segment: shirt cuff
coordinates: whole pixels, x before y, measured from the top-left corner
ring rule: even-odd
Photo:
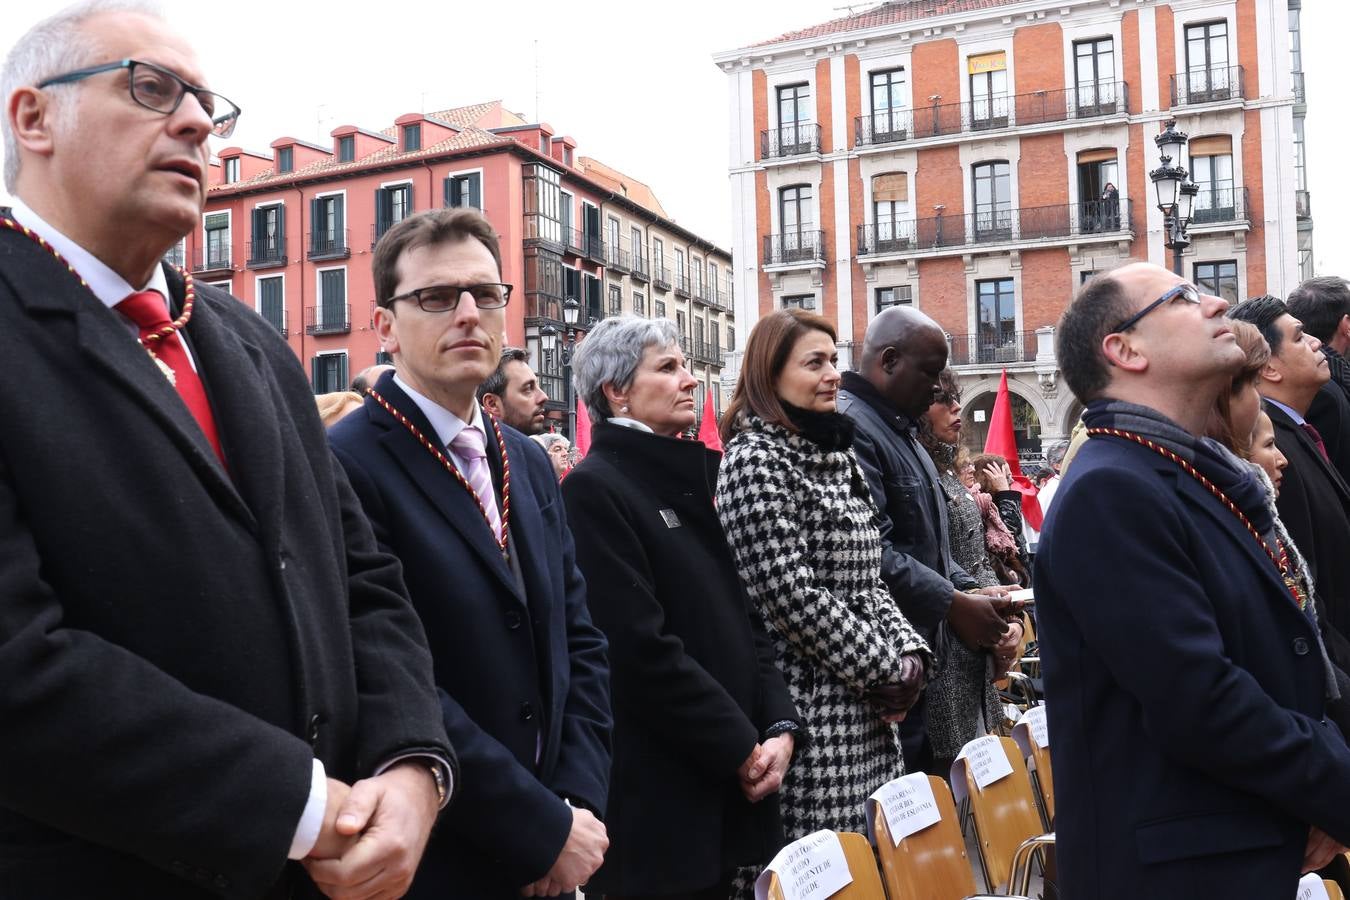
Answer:
[[[288,855],[288,859],[297,860],[305,858],[317,843],[321,831],[328,798],[326,772],[321,761],[315,758],[313,762],[311,783],[309,797],[298,824]]]
[[[445,789],[444,799],[439,802],[438,809],[444,809],[454,794],[454,778],[452,768],[447,760],[438,755],[421,752],[413,752],[394,757],[386,761],[375,770],[374,774],[378,776],[399,763],[410,760],[420,760],[427,764],[436,766],[440,771],[444,779]]]

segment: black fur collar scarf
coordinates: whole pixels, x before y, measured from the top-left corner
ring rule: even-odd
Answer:
[[[818,412],[802,409],[781,400],[784,409],[792,423],[802,436],[818,446],[825,452],[848,450],[853,443],[855,430],[854,421],[846,415],[834,411],[828,412]]]

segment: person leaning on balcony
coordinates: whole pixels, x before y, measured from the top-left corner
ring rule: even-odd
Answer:
[[[905,772],[896,725],[912,707],[933,665],[930,649],[903,614],[880,574],[883,547],[871,494],[853,453],[854,421],[835,410],[839,378],[833,326],[824,318],[799,309],[783,309],[761,318],[750,333],[736,390],[720,425],[726,453],[718,478],[717,507],[744,586],[774,641],[777,659],[813,738],[799,749],[783,786],[783,817],[789,841],[820,829],[864,831],[864,801],[880,785]]]
[[[726,897],[735,867],[766,863],[784,842],[777,792],[801,738],[801,720],[776,665],[772,645],[743,588],[713,502],[720,454],[679,436],[696,423],[693,392],[698,384],[686,367],[673,321],[626,316],[604,319],[579,345],[572,364],[578,394],[595,417],[589,454],[565,478],[562,490],[594,621],[609,637],[615,741],[607,822],[612,845],[587,890],[615,897]]]

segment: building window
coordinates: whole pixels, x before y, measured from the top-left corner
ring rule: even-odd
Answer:
[[[572,166],[573,164],[573,152],[572,148],[564,146],[563,155],[563,160],[565,165]]]
[[[611,316],[617,316],[622,314],[622,293],[621,286],[617,284],[611,284],[608,288],[608,297],[609,305],[608,314]]]
[[[666,318],[667,316],[666,302],[657,298],[654,302],[654,315],[658,318]]]
[[[1086,282],[1097,273],[1092,270],[1084,270],[1079,272],[1079,283],[1081,287]]]
[[[562,241],[560,173],[546,166],[536,164],[524,166],[524,203],[527,220],[526,238],[538,238],[557,243]]]
[[[1306,118],[1296,115],[1293,119],[1294,145],[1294,162],[1296,178],[1296,190],[1303,191],[1307,190],[1304,126]]]
[[[808,126],[811,121],[809,84],[796,84],[778,87],[777,92],[777,105],[779,125],[779,145],[786,153],[803,144],[810,144],[811,134]]]
[[[781,302],[784,309],[791,308],[795,308],[814,311],[816,308],[816,296],[813,294],[805,294],[803,295],[788,295],[783,297]]]
[[[625,264],[621,259],[621,225],[619,219],[612,217],[607,217],[607,261],[613,260]]]
[[[646,316],[646,302],[644,293],[635,291],[633,294],[633,310],[635,315],[642,316]]]
[[[1012,206],[1010,172],[1009,164],[1006,160],[975,164],[972,171],[972,183],[974,199],[974,228],[976,240],[1011,238],[1012,224]]]
[[[376,212],[375,235],[377,241],[391,227],[409,216],[412,212],[412,186],[408,184],[379,188],[375,193],[375,208]]]
[[[550,141],[548,136],[540,132],[539,139],[539,152],[545,156],[549,156]]]
[[[392,354],[384,350],[377,350],[375,357],[375,365],[393,365],[393,359]]]
[[[444,181],[444,205],[448,208],[473,208],[482,211],[481,186],[481,173],[475,172],[467,174],[447,177]]]
[[[213,213],[205,216],[204,221],[205,245],[206,254],[205,267],[211,269],[227,267],[231,266],[230,235],[230,216],[226,213]]]
[[[976,281],[977,308],[977,328],[976,343],[979,363],[1009,360],[1007,350],[1016,348],[1016,316],[1013,278]]]
[[[709,321],[709,342],[708,346],[714,356],[720,353],[720,325],[715,321]]]
[[[254,208],[252,215],[252,243],[249,256],[250,263],[280,262],[285,259],[284,216],[284,206],[279,204]]]
[[[976,128],[987,128],[1002,127],[1008,124],[1007,75],[1005,53],[1000,51],[968,57],[968,67],[971,125]]]
[[[278,150],[277,157],[277,167],[278,173],[288,173],[293,171],[294,165],[293,159],[295,154],[292,147],[283,147]]]
[[[718,266],[712,260],[708,260],[707,265],[707,280],[706,285],[707,295],[715,302],[719,302]]]
[[[420,123],[404,125],[402,129],[403,146],[404,152],[421,150],[421,142],[422,132]]]
[[[340,268],[319,271],[319,280],[318,291],[319,295],[318,312],[315,322],[323,331],[338,331],[345,330],[349,323],[345,279],[347,270]]]
[[[664,281],[669,277],[663,273],[665,263],[663,242],[660,238],[652,237],[652,263],[655,268],[654,276],[659,280]]]
[[[673,249],[674,256],[675,284],[676,290],[683,290],[687,291],[689,287],[686,277],[685,260],[684,251],[678,248]]]
[[[870,73],[871,135],[874,140],[902,139],[907,127],[904,90],[905,78],[903,68]]]
[[[1204,293],[1220,297],[1232,303],[1238,302],[1239,290],[1237,266],[1236,261],[1227,261],[1194,263],[1194,284]]]
[[[1230,80],[1227,27],[1227,21],[1213,22],[1187,25],[1185,31],[1187,72],[1186,76],[1187,102],[1198,103],[1226,99],[1232,95],[1231,88],[1236,87]]]
[[[285,337],[287,332],[284,314],[284,280],[282,276],[260,277],[257,282],[258,308],[259,314]]]
[[[787,262],[812,256],[816,249],[811,187],[807,185],[795,185],[780,189],[779,207],[781,235],[772,262]]]
[[[1194,202],[1192,221],[1198,224],[1209,222],[1230,221],[1235,217],[1235,196],[1233,161],[1230,136],[1223,135],[1196,139],[1190,148],[1191,178],[1201,189]]]
[[[311,200],[311,256],[346,253],[347,248],[345,221],[345,204],[343,195],[331,195]]]
[[[185,253],[186,239],[182,238],[167,251],[163,257],[163,261],[172,266],[180,268],[185,267]]]
[[[907,172],[875,175],[872,180],[873,218],[875,229],[875,247],[867,247],[868,252],[885,252],[903,249],[912,237],[912,224],[908,221],[910,213]]]
[[[1078,112],[1091,114],[1100,111],[1105,107],[1113,107],[1116,102],[1115,83],[1114,50],[1112,37],[1074,42],[1075,62],[1076,102]]]
[[[338,162],[354,162],[355,154],[355,138],[351,135],[338,138]]]
[[[240,179],[240,159],[237,157],[223,160],[224,168],[225,184],[237,183]]]
[[[908,285],[900,286],[880,287],[875,289],[876,312],[879,313],[883,310],[892,306],[912,304],[912,286]]]
[[[316,394],[328,393],[347,389],[349,384],[348,376],[347,353],[343,352],[318,354],[312,358],[312,380]]]
[[[544,318],[561,321],[561,304],[563,297],[563,268],[560,255],[531,245],[525,248],[524,258],[526,307],[524,314],[526,318]]]
[[[601,299],[601,283],[600,279],[588,273],[582,273],[582,278],[584,293],[582,301],[583,305],[583,322],[588,323],[600,321],[604,316]]]
[[[734,326],[728,325],[727,330],[727,348],[728,352],[733,351],[736,349],[735,331]]]
[[[630,233],[630,239],[634,268],[642,269],[643,256],[645,243],[641,229],[636,227],[632,227]]]

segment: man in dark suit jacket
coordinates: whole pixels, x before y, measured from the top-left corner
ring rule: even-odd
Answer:
[[[1350,481],[1350,365],[1344,355],[1350,348],[1350,282],[1335,276],[1318,276],[1305,281],[1289,295],[1286,302],[1289,314],[1301,322],[1306,332],[1322,342],[1321,352],[1327,359],[1330,377],[1326,385],[1318,391],[1306,413],[1306,417],[1321,433],[1330,459],[1343,479]]]
[[[85,11],[61,14],[24,35],[11,53],[4,79],[18,86],[6,100],[7,184],[18,200],[0,213],[0,352],[26,376],[0,399],[0,722],[0,896],[13,897],[253,898],[310,895],[299,858],[330,893],[358,881],[391,897],[408,884],[437,813],[438,780],[449,785],[452,759],[439,718],[426,643],[391,556],[379,551],[347,480],[330,455],[305,375],[276,332],[229,295],[164,267],[159,258],[199,220],[205,193],[209,133],[229,134],[236,109],[205,89],[195,56],[163,22],[144,14]],[[79,70],[43,70],[51,46],[89,48]]]
[[[390,229],[375,250],[376,329],[397,370],[382,377],[361,409],[335,426],[329,437],[384,547],[399,555],[411,595],[428,633],[444,719],[463,766],[462,794],[433,837],[410,897],[506,898],[571,892],[598,868],[608,841],[597,815],[607,800],[610,719],[605,639],[591,623],[556,480],[542,448],[483,413],[474,392],[497,365],[510,286],[501,284],[497,235],[475,210],[455,209],[419,213]]]
[[[1244,357],[1223,317],[1227,302],[1200,293],[1166,269],[1138,262],[1094,278],[1082,287],[1058,325],[1057,358],[1073,393],[1088,406],[1083,419],[1091,436],[1073,461],[1048,518],[1036,560],[1038,614],[1057,801],[1057,857],[1062,892],[1079,900],[1105,898],[1276,897],[1293,892],[1301,872],[1327,864],[1350,838],[1350,746],[1324,715],[1327,675],[1311,617],[1286,585],[1264,490],[1246,465],[1202,434],[1218,392],[1227,390]]]
[[[951,557],[945,497],[940,488],[935,467],[915,436],[915,422],[933,402],[947,358],[947,342],[941,329],[931,318],[911,308],[893,307],[881,313],[868,325],[858,372],[844,373],[838,398],[838,409],[858,424],[853,448],[880,513],[883,550],[881,573],[905,615],[941,660],[949,632],[972,647],[993,647],[1008,628],[1000,613],[1008,608],[1005,589],[982,589]],[[907,771],[925,771],[932,762],[926,731],[925,701],[922,695],[900,726]]]

